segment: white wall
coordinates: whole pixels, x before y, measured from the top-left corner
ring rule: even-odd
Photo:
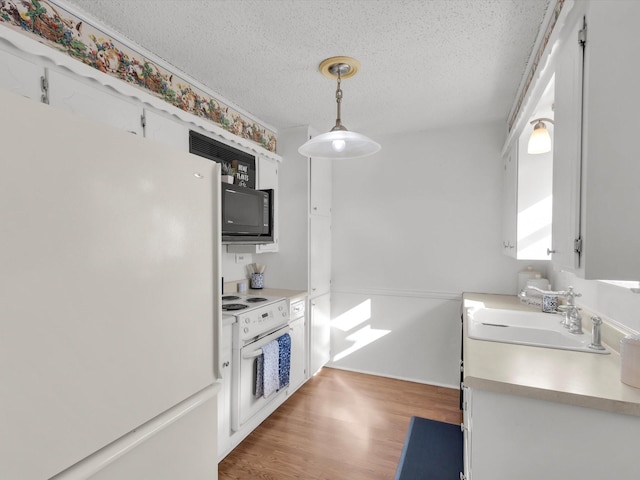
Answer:
[[[616,323],[633,333],[640,333],[640,293],[634,293],[631,289],[596,280],[584,280],[569,272],[557,271],[551,271],[551,278],[554,289],[564,289],[572,285],[576,291],[582,295],[575,301],[578,305],[595,314],[601,316],[603,320]]]
[[[460,296],[465,291],[516,294],[518,271],[530,263],[546,271],[546,263],[519,262],[502,254],[501,235],[502,168],[501,153],[506,128],[500,123],[459,127],[376,138],[383,147],[380,153],[368,158],[334,162],[333,183],[332,366],[434,384],[457,386],[460,351]],[[369,298],[371,311],[363,314]],[[353,353],[343,357],[345,350]]]

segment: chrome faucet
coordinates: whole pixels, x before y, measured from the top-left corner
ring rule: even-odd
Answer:
[[[566,328],[568,328],[570,333],[575,334],[583,334],[582,325],[582,318],[580,314],[579,309],[575,304],[575,298],[581,296],[581,294],[574,292],[573,287],[570,286],[566,291],[555,291],[545,290],[532,286],[527,286],[518,294],[522,298],[526,298],[526,290],[532,290],[538,292],[544,295],[549,295],[562,297],[566,299],[566,310],[562,325]]]
[[[602,346],[601,339],[601,331],[602,319],[598,316],[591,316],[592,324],[592,342],[587,346],[590,348],[596,350],[605,350],[605,347]]]

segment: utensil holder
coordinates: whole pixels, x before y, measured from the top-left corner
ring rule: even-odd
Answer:
[[[262,289],[264,286],[264,273],[252,273],[250,279],[250,284],[252,289]]]

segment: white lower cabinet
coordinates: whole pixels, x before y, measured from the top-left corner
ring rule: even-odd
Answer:
[[[310,299],[310,312],[309,319],[310,323],[309,340],[310,349],[309,356],[309,372],[312,376],[330,360],[330,294],[327,294],[316,297]]]
[[[462,387],[463,399],[463,422],[462,427],[463,433],[464,475],[464,480],[468,480],[472,477],[471,468],[471,434],[472,430],[471,419],[472,391],[468,387],[464,386]]]
[[[510,480],[571,479],[592,480],[638,478],[637,451],[637,438],[640,431],[640,417],[621,414],[507,394],[502,394],[474,388],[465,390],[466,408],[464,413],[465,437],[465,480]]]
[[[218,395],[218,461],[221,461],[229,452],[232,448],[230,420],[231,404],[231,379],[232,367],[231,363],[232,355],[232,325],[225,325],[222,329],[222,335],[220,345],[221,348],[220,357],[222,377],[221,382],[221,389]]]
[[[306,375],[306,361],[305,357],[306,353],[305,342],[305,317],[292,321],[290,325],[291,331],[291,357],[289,386],[288,395],[292,394],[304,383]]]

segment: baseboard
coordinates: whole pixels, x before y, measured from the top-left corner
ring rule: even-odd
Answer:
[[[331,292],[336,293],[362,295],[370,295],[385,296],[418,298],[439,300],[462,301],[462,292],[444,292],[436,291],[416,290],[377,289],[353,288],[332,288]]]
[[[437,387],[448,388],[456,390],[460,390],[460,386],[457,384],[447,384],[436,382],[430,382],[419,379],[416,379],[385,374],[382,374],[378,372],[367,371],[363,370],[344,367],[329,363],[325,365],[325,368],[332,368],[346,371],[350,371],[355,373],[359,373],[404,381],[423,384]]]

